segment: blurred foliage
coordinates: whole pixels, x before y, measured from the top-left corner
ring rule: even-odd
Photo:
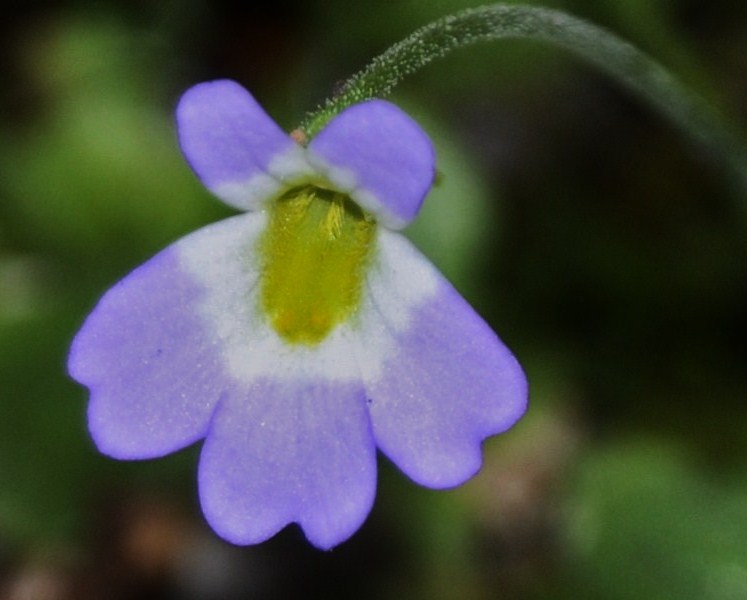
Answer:
[[[735,600],[747,596],[747,481],[743,472],[731,481],[699,472],[697,458],[669,443],[649,438],[639,438],[601,448],[585,461],[575,493],[577,497],[569,527],[578,570],[573,590],[587,590],[586,594],[572,597],[629,599],[638,598],[662,599],[674,597],[685,599]]]
[[[532,383],[531,413],[511,432],[487,442],[485,470],[465,487],[445,493],[419,489],[384,461],[375,512],[357,536],[329,554],[312,551],[293,528],[259,548],[236,549],[217,541],[202,523],[195,497],[195,450],[146,463],[117,463],[97,455],[85,431],[85,393],[64,375],[65,353],[76,328],[106,288],[178,236],[230,213],[200,187],[179,154],[171,113],[179,94],[193,82],[231,76],[245,84],[288,130],[342,80],[413,29],[446,13],[478,3],[461,1],[251,3],[190,1],[37,2],[11,8],[2,23],[0,149],[0,596],[41,580],[60,589],[58,598],[198,598],[290,597],[303,593],[327,597],[496,598],[742,598],[747,596],[747,404],[745,199],[736,195],[707,154],[691,146],[645,106],[584,65],[540,45],[510,42],[466,50],[435,64],[404,84],[395,97],[434,136],[442,176],[410,235],[493,325],[524,364]],[[685,0],[556,0],[542,3],[590,19],[631,40],[744,125],[747,120],[747,4]]]

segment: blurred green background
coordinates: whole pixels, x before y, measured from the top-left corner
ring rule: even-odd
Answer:
[[[688,599],[747,599],[747,201],[711,154],[693,145],[660,116],[600,73],[555,49],[535,43],[508,41],[466,49],[432,65],[399,87],[393,99],[421,122],[436,142],[442,179],[409,234],[500,333],[526,368],[531,382],[531,411],[512,431],[485,443],[485,467],[474,480],[452,492],[419,489],[383,459],[375,511],[358,534],[329,554],[312,550],[293,526],[260,547],[237,548],[221,542],[204,524],[196,500],[196,448],[161,460],[138,463],[114,462],[96,454],[85,428],[85,391],[65,377],[66,348],[83,318],[106,288],[178,236],[231,213],[201,188],[178,152],[172,114],[180,93],[195,82],[226,76],[240,81],[288,131],[354,71],[417,27],[454,10],[480,3],[455,0],[244,2],[198,0],[11,2],[0,25],[0,597],[12,599],[323,598]],[[747,123],[747,5],[724,0],[558,0],[543,2],[606,26],[655,57],[742,127]]]

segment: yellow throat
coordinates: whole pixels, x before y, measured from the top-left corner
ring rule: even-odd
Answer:
[[[291,189],[271,204],[268,229],[259,242],[262,262],[260,300],[262,310],[277,334],[289,343],[312,346],[321,342],[336,326],[351,317],[359,308],[366,269],[373,252],[376,224],[375,220],[359,208],[346,194],[308,184]]]

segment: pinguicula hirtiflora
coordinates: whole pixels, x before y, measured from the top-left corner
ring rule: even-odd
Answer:
[[[198,470],[199,496],[206,519],[220,536],[239,545],[265,541],[289,523],[298,523],[313,546],[328,549],[347,539],[363,524],[375,500],[377,448],[415,482],[431,488],[450,488],[465,482],[480,469],[482,440],[509,429],[526,410],[527,384],[523,371],[506,346],[436,269],[398,232],[416,216],[435,176],[435,154],[429,138],[411,118],[390,102],[374,99],[346,108],[305,145],[276,126],[246,89],[233,81],[221,80],[195,85],[182,96],[177,109],[178,134],[185,157],[206,187],[226,204],[245,212],[184,236],[132,272],[104,295],[76,335],[69,356],[69,374],[90,389],[87,425],[100,452],[119,459],[157,458],[203,440]]]

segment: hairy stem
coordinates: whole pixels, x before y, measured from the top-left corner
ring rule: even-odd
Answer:
[[[340,90],[315,111],[309,114],[300,127],[306,137],[313,137],[333,117],[348,106],[375,97],[386,97],[400,81],[428,64],[456,49],[476,43],[511,38],[538,40],[550,43],[565,49],[600,68],[655,106],[689,136],[716,154],[718,159],[731,168],[743,190],[747,192],[747,147],[744,142],[712,107],[699,97],[682,86],[666,69],[630,44],[604,29],[559,11],[531,6],[496,4],[465,10],[442,18],[421,28],[377,57],[366,67],[347,80]]]

